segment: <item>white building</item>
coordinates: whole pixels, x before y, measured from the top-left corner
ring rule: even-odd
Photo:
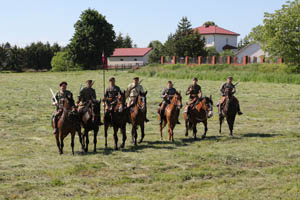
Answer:
[[[224,50],[228,49],[232,50],[237,49],[237,38],[239,35],[239,34],[225,29],[217,26],[206,26],[205,25],[195,28],[196,31],[197,29],[200,35],[201,35],[205,38],[206,46],[207,47],[209,47],[214,46],[218,52],[222,52]]]
[[[148,58],[152,51],[152,48],[116,48],[113,54],[108,59],[108,66],[118,67],[125,66],[142,66],[148,63]]]
[[[266,54],[261,48],[261,45],[258,43],[252,43],[238,51],[235,55],[238,59],[239,60],[243,60],[241,59],[245,56],[251,57],[252,62],[254,57],[258,58],[257,59],[257,62],[260,62],[260,57],[263,56],[267,56],[267,52]]]

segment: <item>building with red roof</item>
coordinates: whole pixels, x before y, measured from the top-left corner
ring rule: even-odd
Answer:
[[[113,54],[108,59],[108,65],[111,66],[117,67],[120,66],[142,66],[148,63],[148,58],[152,51],[152,48],[116,48]]]
[[[222,52],[223,50],[230,49],[234,50],[237,49],[237,39],[239,35],[238,33],[225,29],[215,25],[211,25],[209,26],[204,25],[194,29],[194,30],[199,32],[205,39],[206,45],[206,47],[209,47],[214,46],[217,50],[218,52]]]

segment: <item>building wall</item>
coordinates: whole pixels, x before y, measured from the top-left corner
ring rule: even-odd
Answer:
[[[137,65],[142,66],[147,64],[148,62],[149,55],[151,54],[151,50],[149,53],[142,57],[142,56],[122,57],[110,57],[106,60],[108,60],[108,65],[111,66],[121,66],[123,65],[128,66],[130,65],[135,66]]]
[[[218,52],[222,52],[223,51],[223,47],[226,45],[230,45],[236,47],[237,47],[237,36],[227,35],[215,35],[215,46]]]
[[[204,39],[205,37],[206,47],[208,47],[215,46],[218,52],[222,52],[223,51],[223,47],[228,44],[229,45],[236,47],[237,47],[237,36],[227,35],[220,35],[217,34],[213,35],[203,35]]]
[[[257,62],[261,62],[260,61],[259,57],[265,55],[265,53],[261,48],[260,44],[256,43],[252,44],[251,44],[242,49],[238,52],[237,52],[236,56],[240,61],[244,56],[248,56],[252,58],[250,59],[253,59],[253,57],[258,57]]]

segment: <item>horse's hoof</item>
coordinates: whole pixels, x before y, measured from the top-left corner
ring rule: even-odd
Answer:
[[[137,143],[140,144],[144,141],[142,140],[141,140]]]
[[[123,149],[125,145],[122,144],[121,146],[120,144],[120,148]]]
[[[119,150],[119,148],[117,147],[115,147],[114,150]]]
[[[185,135],[187,138],[188,134],[188,133],[186,133]]]
[[[202,136],[201,139],[205,139],[206,137],[207,136]]]

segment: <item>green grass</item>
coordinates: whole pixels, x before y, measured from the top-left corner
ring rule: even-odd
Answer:
[[[60,81],[65,80],[69,83],[69,89],[73,91],[74,96],[78,95],[80,84],[89,79],[97,80],[94,85],[99,98],[103,96],[102,71],[77,71],[79,72],[45,73],[12,73],[0,74],[0,88],[2,95],[0,99],[0,199],[129,199],[265,199],[300,199],[300,135],[299,131],[300,109],[300,85],[251,82],[240,82],[237,88],[238,92],[236,96],[239,98],[244,115],[237,117],[233,138],[229,137],[228,127],[224,123],[222,136],[218,136],[218,119],[215,115],[208,123],[208,138],[202,141],[193,141],[191,137],[184,137],[184,126],[180,125],[175,128],[175,143],[166,142],[168,130],[164,130],[164,141],[160,141],[156,109],[160,100],[159,95],[168,79],[173,79],[178,90],[184,91],[192,80],[158,76],[148,77],[141,77],[143,86],[148,92],[148,116],[151,122],[147,124],[145,141],[135,149],[130,142],[130,126],[127,126],[127,136],[126,149],[119,151],[113,151],[112,129],[109,130],[109,148],[104,150],[104,136],[102,126],[99,133],[97,153],[82,154],[77,135],[75,142],[75,156],[71,155],[70,136],[65,139],[64,155],[59,156],[50,124],[50,117],[54,108],[50,105],[51,94],[48,87],[57,90]],[[219,98],[218,91],[222,81],[200,80],[204,94],[208,95],[212,94],[215,104]],[[125,90],[135,73],[109,71],[106,77],[115,76],[120,87]],[[203,133],[203,125],[198,125],[198,137]],[[142,75],[144,70],[135,72]]]
[[[175,65],[152,65],[145,67],[140,70],[136,71],[136,73],[142,76],[163,78],[174,79],[190,79],[196,76],[201,80],[209,80],[218,81],[226,79],[226,77],[230,76],[234,76],[237,80],[245,82],[256,82],[277,83],[281,83],[300,84],[300,80],[299,67],[291,65],[281,64],[251,64],[244,66],[222,65],[202,65],[190,66],[177,64]]]

